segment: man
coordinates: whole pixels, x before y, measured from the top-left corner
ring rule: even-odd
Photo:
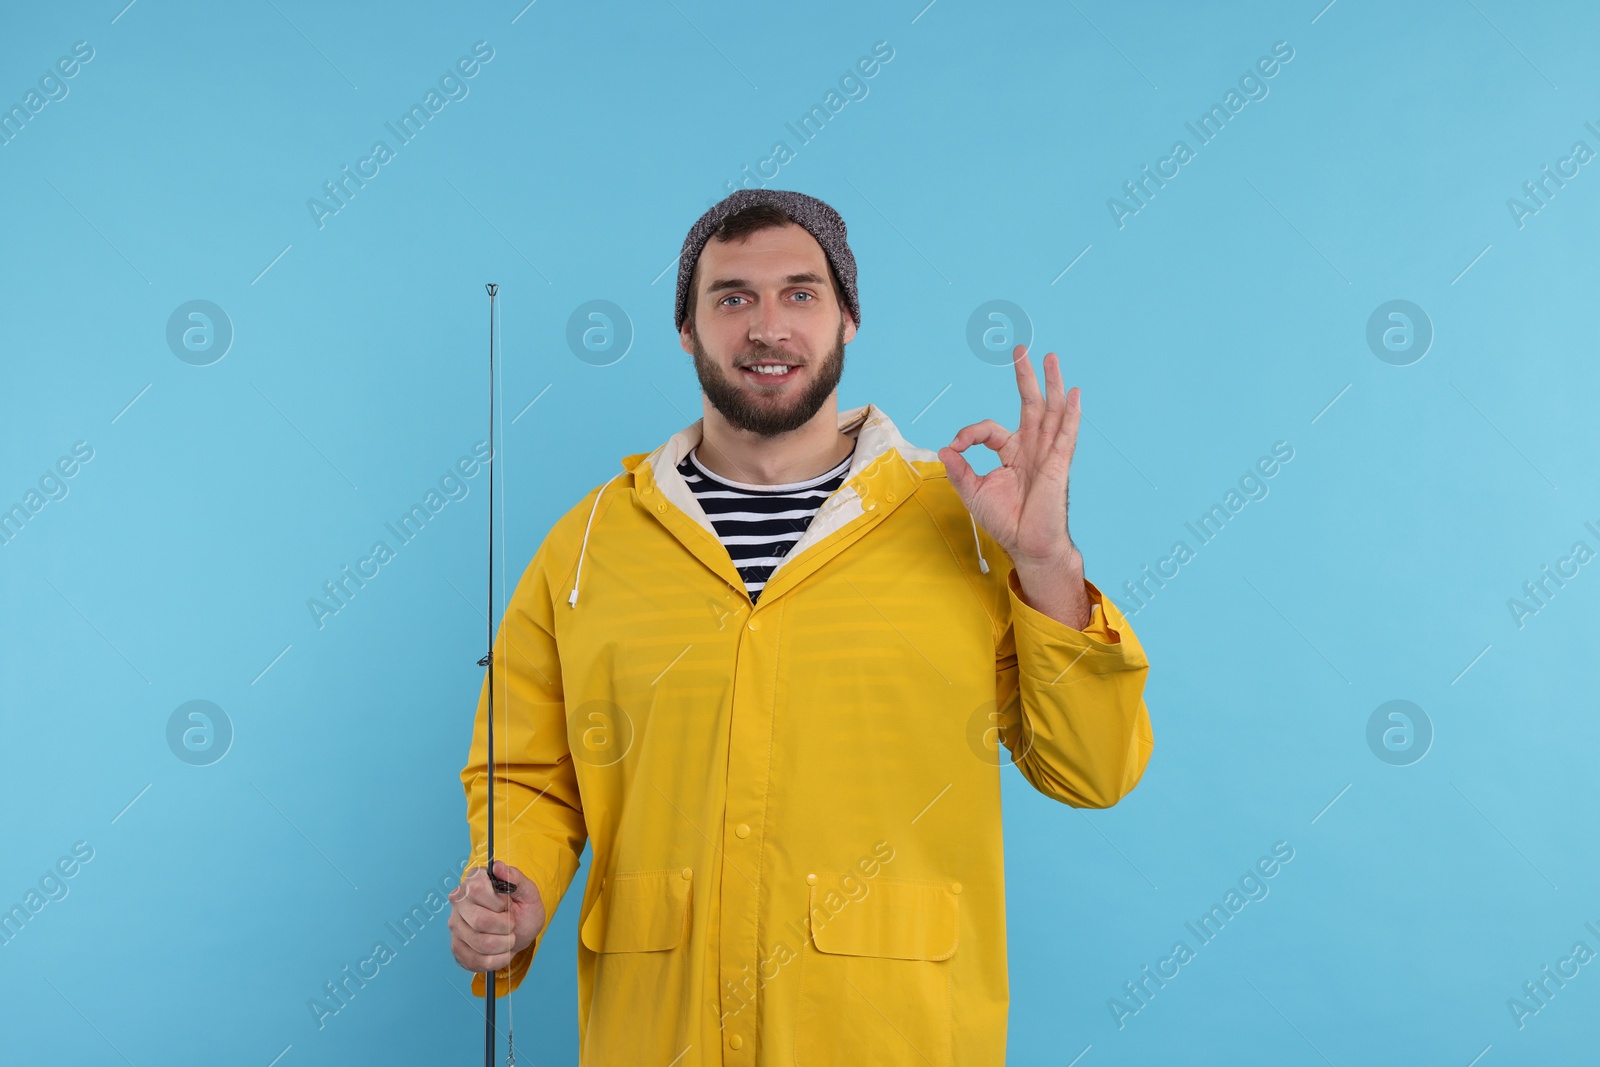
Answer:
[[[855,265],[840,217],[822,201],[788,190],[739,190],[710,210],[687,235],[680,264],[676,323],[704,390],[704,416],[652,452],[625,456],[622,471],[555,522],[520,581],[492,650],[498,725],[495,773],[485,768],[485,692],[463,780],[476,853],[450,916],[454,957],[469,970],[501,969],[505,989],[520,983],[588,840],[594,853],[579,910],[579,1023],[583,1065],[1001,1065],[1008,1010],[999,773],[1008,760],[1042,793],[1080,808],[1112,806],[1139,782],[1153,744],[1143,690],[1148,661],[1127,622],[1089,581],[1067,529],[1067,478],[1079,422],[1078,389],[1065,393],[1057,358],[1047,353],[1043,394],[1023,348],[1014,352],[1022,422],[1015,433],[988,419],[965,427],[938,453],[911,445],[873,404],[838,413],[836,387],[860,318]],[[508,897],[494,893],[485,874],[484,809],[491,784],[497,797],[496,874],[518,886]],[[959,453],[977,443],[998,451],[1001,467],[979,478]]]

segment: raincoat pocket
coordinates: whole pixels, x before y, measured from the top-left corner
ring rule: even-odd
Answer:
[[[839,1067],[869,1063],[883,1067],[945,1067],[951,1066],[951,973],[959,932],[959,896],[954,884],[878,878],[867,883],[867,892],[856,900],[822,884],[810,885],[809,919],[810,941],[803,949],[795,1054],[797,1067]]]
[[[586,1067],[672,1062],[688,1043],[689,1002],[688,941],[692,910],[692,870],[681,869],[616,874],[608,879],[579,932],[582,945],[596,954],[591,1007],[584,1037],[581,1063]]]

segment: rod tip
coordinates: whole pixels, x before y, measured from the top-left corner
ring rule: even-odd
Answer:
[[[498,285],[494,283],[487,283],[486,286],[487,293],[492,297],[496,295],[498,290]]]

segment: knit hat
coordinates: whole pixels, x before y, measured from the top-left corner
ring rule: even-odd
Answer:
[[[679,262],[675,317],[675,324],[680,330],[686,318],[690,278],[699,257],[712,232],[732,213],[757,204],[771,204],[781,209],[815,238],[822,248],[841,285],[849,311],[858,327],[860,323],[855,260],[846,240],[846,226],[841,216],[825,202],[800,192],[774,189],[739,189],[708,210],[693,226],[686,237]]]

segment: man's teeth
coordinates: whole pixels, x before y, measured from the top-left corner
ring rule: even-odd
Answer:
[[[781,374],[787,372],[791,367],[787,365],[759,365],[747,367],[747,369],[766,374]]]

